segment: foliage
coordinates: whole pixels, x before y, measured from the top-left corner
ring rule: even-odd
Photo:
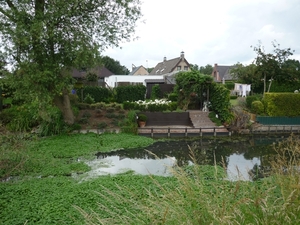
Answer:
[[[298,80],[297,80],[290,82],[285,82],[281,81],[281,82],[274,80],[270,89],[270,92],[294,92],[294,90],[296,90],[300,88],[300,81]]]
[[[257,55],[255,59],[255,63],[257,67],[257,68],[256,72],[261,75],[261,77],[263,80],[264,86],[263,93],[271,91],[270,90],[270,88],[273,80],[283,80],[283,76],[280,76],[283,65],[287,60],[289,56],[293,55],[293,51],[289,48],[284,49],[280,49],[280,44],[276,43],[276,41],[273,41],[272,44],[274,48],[273,53],[266,53],[263,46],[262,45],[260,41],[257,47],[253,47],[253,49]],[[266,87],[267,81],[271,81],[269,83],[268,90],[266,90]]]
[[[212,83],[212,85],[210,87],[210,100],[212,109],[217,115],[218,113],[219,119],[223,122],[230,122],[233,118],[233,116],[230,110],[230,92],[224,85],[220,84]]]
[[[194,70],[198,71],[202,74],[209,75],[211,75],[213,71],[213,69],[212,65],[208,64],[205,66],[200,66],[200,68],[197,64],[193,64],[192,66],[191,64],[191,69]]]
[[[136,118],[137,116],[136,111],[132,110],[130,110],[127,114],[127,118],[124,119],[123,122],[120,123],[121,131],[121,132],[126,133],[128,133],[137,134],[138,128],[138,126],[136,122],[137,118]]]
[[[212,76],[204,75],[199,72],[200,71],[193,70],[191,71],[180,72],[176,74],[176,84],[174,88],[174,92],[179,95],[178,96],[178,107],[184,110],[187,110],[192,98],[191,93],[195,93],[202,97],[202,95],[203,91],[207,89],[207,88],[213,80]]]
[[[145,114],[139,113],[137,117],[137,120],[140,121],[146,122],[147,120],[147,116]]]
[[[89,104],[95,103],[95,101],[93,97],[89,94],[87,94],[84,99],[83,102]]]
[[[114,176],[102,176],[86,181],[79,181],[67,175],[74,173],[81,173],[89,169],[84,163],[78,162],[77,158],[82,160],[84,156],[92,156],[101,144],[109,149],[115,149],[118,140],[131,138],[132,148],[136,143],[134,138],[141,138],[140,143],[146,140],[153,142],[152,139],[130,135],[109,134],[99,135],[91,134],[85,134],[67,135],[41,139],[37,140],[30,136],[0,136],[1,150],[0,161],[3,166],[4,158],[8,165],[13,162],[12,175],[24,174],[26,177],[0,183],[0,220],[2,224],[83,224],[220,224],[299,224],[300,218],[299,160],[300,148],[300,139],[293,135],[286,141],[274,146],[277,154],[269,158],[271,162],[271,177],[251,182],[240,180],[234,182],[223,178],[226,174],[225,169],[217,165],[213,166],[196,165],[196,158],[192,158],[194,166],[182,167],[175,165],[167,169],[172,172],[173,176],[167,177],[135,175],[131,173],[126,173]]]
[[[141,100],[145,99],[146,89],[147,88],[143,85],[138,85],[132,86],[134,85],[129,85],[127,86],[120,86],[115,88],[116,94],[116,100],[118,103],[122,103],[126,101],[134,101]]]
[[[233,90],[235,86],[235,83],[233,82],[225,82],[225,87],[230,90]]]
[[[260,95],[250,95],[252,96],[247,96],[246,99],[246,106],[249,110],[250,108],[251,110],[252,102],[256,101],[260,101],[262,98],[262,96]]]
[[[54,103],[63,111],[64,120],[71,125],[74,121],[68,98],[70,86],[74,81],[70,75],[71,69],[74,67],[90,66],[94,63],[99,51],[109,46],[116,46],[124,40],[130,40],[135,30],[137,20],[141,17],[139,0],[117,1],[60,1],[50,2],[45,0],[33,1],[24,0],[14,1],[0,1],[0,36],[6,60],[15,66],[13,75],[7,76],[11,88],[15,90],[14,97],[29,102],[37,98],[40,104],[49,105]]]
[[[219,119],[217,114],[214,112],[209,112],[209,116],[210,120],[218,126],[221,126],[222,124],[221,120]]]
[[[98,75],[92,72],[88,72],[86,75],[86,80],[92,82],[98,81],[97,80],[98,77],[96,76]]]
[[[178,98],[178,94],[173,92],[168,95],[168,100],[172,101],[173,102],[177,102]]]
[[[238,81],[236,82],[247,84],[251,84],[251,88],[254,93],[262,93],[263,91],[263,84],[262,80],[261,75],[260,73],[257,73],[257,66],[254,64],[253,63],[246,66],[240,63],[238,63],[234,65],[234,66],[230,71],[231,75]]]
[[[200,66],[199,70],[201,74],[210,75],[212,74],[213,70],[213,69],[212,65],[208,64],[205,66]]]
[[[251,111],[256,114],[261,115],[264,113],[264,106],[262,102],[260,101],[253,101],[251,105]]]
[[[32,105],[13,106],[0,112],[0,120],[3,125],[6,125],[9,130],[14,131],[28,131],[33,127],[37,125],[38,125],[38,108],[36,104],[30,104]]]
[[[108,56],[105,56],[100,58],[100,63],[102,64],[110,71],[114,74],[117,75],[128,75],[130,73],[128,69],[124,66],[121,65],[119,61],[113,59]]]
[[[300,95],[296,93],[266,93],[263,99],[266,108],[265,108],[267,115],[272,116],[285,116],[290,117],[299,116],[300,114]]]
[[[161,98],[161,93],[160,86],[157,84],[155,84],[152,88],[151,94],[151,98],[152,100]]]
[[[78,89],[76,92],[79,97],[83,97],[82,102],[86,96],[89,95],[93,97],[96,103],[97,102],[104,102],[108,103],[110,98],[112,94],[109,90],[109,89],[102,87],[96,87],[86,86],[82,89]],[[82,92],[82,96],[81,95],[81,90]]]

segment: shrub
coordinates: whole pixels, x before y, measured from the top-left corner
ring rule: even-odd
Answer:
[[[114,89],[116,92],[116,102],[121,103],[125,102],[126,101],[136,101],[142,99],[142,101],[145,97],[146,91],[146,87],[143,85],[130,85],[126,86],[121,86],[117,87]]]
[[[172,101],[173,102],[177,102],[178,98],[178,94],[176,93],[170,93],[168,96],[168,100]]]
[[[107,123],[103,122],[102,122],[98,124],[98,129],[103,129],[107,127],[108,126]]]
[[[84,103],[90,104],[95,103],[95,101],[93,97],[89,94],[87,94],[84,99]]]
[[[263,114],[264,112],[264,106],[262,102],[260,101],[253,101],[251,107],[251,111],[256,114]]]
[[[147,116],[144,114],[140,114],[142,113],[138,114],[138,121],[142,121],[146,122],[147,120]]]
[[[152,86],[151,97],[152,100],[161,98],[161,93],[160,86],[158,84],[154,84],[156,85]]]
[[[112,113],[116,110],[115,109],[114,107],[110,107],[106,109],[108,113]]]
[[[252,103],[254,101],[260,101],[262,99],[262,95],[253,95],[251,96],[247,96],[246,99],[246,107],[249,109],[251,109]]]
[[[236,95],[231,95],[230,98],[231,99],[233,100],[238,98],[238,96]]]

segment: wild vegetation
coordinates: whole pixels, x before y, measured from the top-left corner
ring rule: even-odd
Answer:
[[[96,135],[98,134],[78,134],[39,139],[33,136],[9,136],[1,137],[1,159],[1,177],[7,180],[0,183],[0,220],[1,224],[118,224],[289,224],[298,224],[300,220],[299,204],[300,200],[299,171],[300,141],[298,137],[294,136],[279,144],[274,146],[278,154],[271,159],[271,171],[270,176],[253,182],[245,181],[230,181],[226,179],[225,168],[218,165],[212,166],[201,166],[197,165],[182,168],[177,166],[168,169],[172,172],[173,176],[167,177],[134,175],[130,172],[113,176],[102,176],[84,181],[79,178],[90,168],[84,163],[85,159],[90,159],[98,151],[108,151],[123,147],[146,146],[152,143],[152,139],[129,135],[111,134]],[[191,148],[191,158],[193,153]]]

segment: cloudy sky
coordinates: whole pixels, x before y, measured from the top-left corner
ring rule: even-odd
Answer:
[[[121,44],[121,48],[109,48],[101,55],[107,55],[118,61],[125,66],[131,71],[132,64],[137,66],[142,65],[146,67],[154,67],[158,63],[162,61],[164,56],[168,59],[179,57],[181,51],[185,51],[185,57],[189,63],[204,66],[208,64],[230,65],[240,62],[247,64],[251,63],[256,54],[250,46],[257,46],[260,40],[268,53],[274,50],[271,43],[274,39],[280,44],[281,48],[292,48],[295,52],[293,58],[300,60],[300,0],[225,0],[185,0],[181,1],[169,0],[143,0],[142,11],[144,17],[145,23],[138,23],[136,34],[139,38],[138,40]]]

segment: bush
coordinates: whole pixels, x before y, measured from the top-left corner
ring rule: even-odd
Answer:
[[[107,127],[108,126],[107,123],[103,122],[102,122],[98,124],[98,129],[103,129]]]
[[[132,101],[145,100],[146,88],[144,85],[130,85],[128,86],[121,86],[117,87],[114,89],[116,93],[116,102],[121,103],[125,102],[126,101]]]
[[[260,115],[264,113],[264,106],[262,102],[260,101],[253,101],[251,107],[251,111],[256,114],[259,114]]]
[[[142,121],[146,122],[147,120],[147,116],[144,114],[138,114],[138,121]]]
[[[168,100],[173,102],[177,102],[178,98],[178,94],[174,93],[170,93],[168,96]]]
[[[262,99],[262,95],[254,95],[250,96],[247,96],[246,99],[246,107],[249,109],[251,109],[252,105],[252,102],[255,101],[260,101]]]
[[[157,99],[161,98],[161,93],[160,86],[157,84],[155,84],[152,88],[151,95],[151,99]]]
[[[95,103],[95,101],[93,97],[89,94],[88,93],[84,99],[84,103],[90,104]]]

